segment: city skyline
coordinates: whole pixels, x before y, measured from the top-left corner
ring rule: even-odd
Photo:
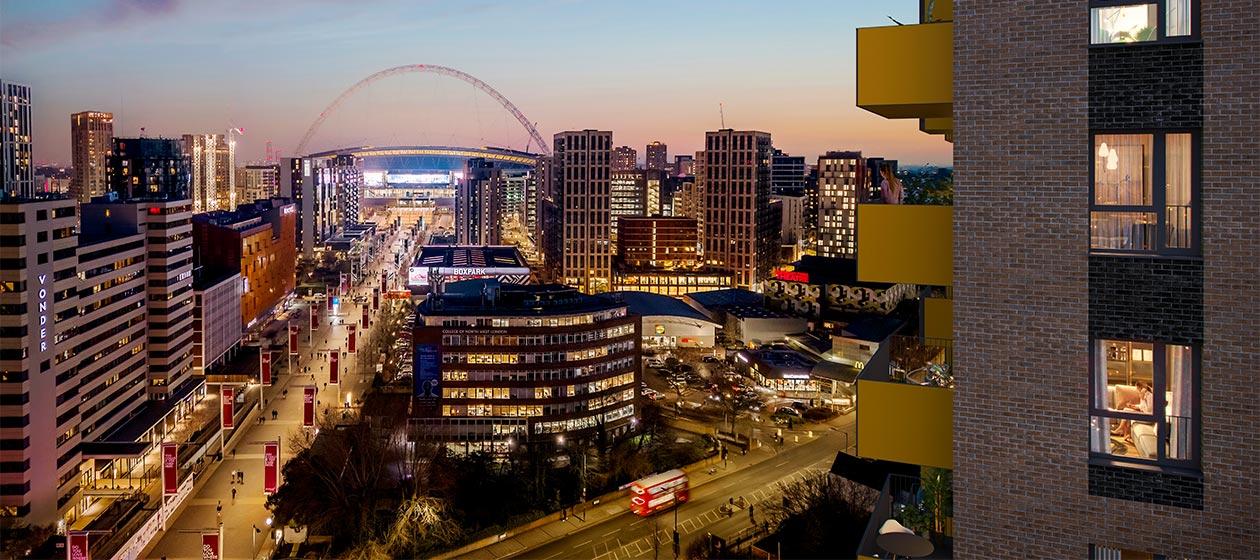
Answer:
[[[70,164],[69,114],[88,110],[113,111],[117,136],[178,136],[191,133],[222,133],[231,126],[245,129],[238,148],[240,161],[261,160],[268,140],[284,155],[291,155],[305,129],[339,93],[374,72],[394,66],[421,63],[454,67],[484,80],[517,105],[547,138],[555,132],[589,127],[615,131],[617,145],[643,146],[656,139],[669,145],[669,155],[690,155],[703,145],[704,132],[725,127],[772,132],[776,147],[811,160],[831,149],[862,149],[913,164],[951,165],[951,146],[938,137],[923,135],[911,121],[887,121],[854,107],[853,28],[915,20],[913,4],[867,7],[851,2],[839,11],[831,3],[801,2],[750,17],[759,6],[746,1],[723,6],[720,12],[707,7],[647,2],[624,14],[598,3],[555,1],[521,3],[493,2],[449,8],[430,3],[409,6],[385,0],[362,12],[345,12],[329,1],[311,9],[287,1],[260,7],[227,3],[206,5],[168,0],[113,0],[90,3],[1,4],[0,50],[6,61],[6,78],[33,87],[35,163]],[[366,88],[329,119],[313,139],[307,151],[367,144],[499,145],[523,150],[529,135],[489,97],[460,82],[432,74],[394,77]],[[605,48],[573,49],[571,45],[594,42]],[[158,79],[178,71],[181,80]],[[517,34],[500,32],[513,27],[528,31]],[[624,57],[616,64],[600,63],[611,57]],[[544,63],[562,55],[565,64]]]

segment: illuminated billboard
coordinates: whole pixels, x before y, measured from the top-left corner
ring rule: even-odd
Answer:
[[[430,285],[430,280],[439,280],[443,283],[474,279],[489,278],[497,278],[504,282],[524,284],[528,278],[531,270],[527,267],[413,267],[408,269],[408,287],[426,287]]]

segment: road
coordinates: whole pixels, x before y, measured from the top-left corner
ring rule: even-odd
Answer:
[[[779,484],[799,480],[810,473],[828,470],[844,440],[843,431],[825,430],[813,439],[785,449],[751,466],[726,474],[719,470],[714,476],[701,472],[693,476],[691,500],[676,510],[682,550],[694,539],[703,538],[707,532],[725,538],[751,526],[748,510],[741,509],[728,516],[718,509],[730,499],[741,495],[753,505],[755,519],[759,523],[765,519],[759,508],[780,498]],[[572,533],[558,535],[548,543],[510,558],[541,560],[575,559],[618,560],[633,558],[673,558],[672,545],[675,511],[667,510],[644,519],[628,511],[628,502],[594,506],[621,511],[614,518],[580,529],[581,523],[573,520],[561,522],[575,529]],[[744,456],[731,455],[732,463],[749,460],[756,454],[773,453],[768,446]],[[660,545],[654,548],[653,536]],[[716,477],[711,483],[705,479]]]
[[[235,447],[230,443],[223,462],[200,485],[183,510],[158,541],[145,555],[150,558],[201,559],[201,533],[214,531],[220,520],[215,508],[222,505],[223,558],[255,558],[267,537],[265,497],[262,487],[263,469],[262,442],[290,439],[301,430],[302,405],[301,386],[318,385],[321,407],[337,406],[352,396],[357,400],[370,385],[371,371],[351,372],[346,369],[355,362],[352,356],[344,357],[340,363],[342,385],[325,387],[329,379],[328,359],[317,358],[316,352],[346,349],[347,325],[356,323],[361,316],[362,308],[347,297],[330,314],[324,306],[320,310],[320,323],[311,341],[308,320],[303,320],[295,372],[309,367],[313,376],[284,374],[268,391],[264,423],[248,422],[237,428],[246,432],[237,436]],[[382,266],[393,265],[392,251],[381,250],[364,276],[366,294],[378,283]],[[281,461],[285,463],[291,454],[285,444],[281,444]],[[243,483],[232,484],[233,471],[243,472]],[[394,247],[395,237],[385,240],[384,248]],[[358,341],[366,341],[367,333],[359,332]],[[271,410],[277,411],[278,420],[271,420]],[[404,223],[398,235],[406,233],[408,224]],[[292,393],[286,398],[281,396],[286,388]],[[255,536],[255,527],[263,531]]]

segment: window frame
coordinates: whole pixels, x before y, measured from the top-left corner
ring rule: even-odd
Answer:
[[[1201,255],[1202,245],[1202,129],[1184,128],[1158,128],[1154,129],[1091,129],[1089,137],[1090,152],[1088,170],[1089,196],[1090,254],[1117,254],[1121,255],[1197,257]],[[1151,190],[1151,206],[1098,204],[1096,196],[1097,135],[1137,135],[1152,135]],[[1191,218],[1190,232],[1191,242],[1188,248],[1167,247],[1167,147],[1166,136],[1172,134],[1191,134],[1190,172]],[[1122,212],[1155,213],[1157,218],[1156,224],[1155,245],[1151,250],[1141,250],[1094,247],[1092,238],[1093,216],[1095,212]]]
[[[1168,0],[1090,0],[1086,15],[1090,37],[1088,45],[1092,48],[1129,47],[1135,45],[1142,45],[1201,42],[1201,32],[1200,23],[1201,19],[1200,0],[1190,0],[1191,22],[1191,32],[1187,35],[1167,36],[1167,14]],[[1148,5],[1155,4],[1157,13],[1156,24],[1157,28],[1156,38],[1152,40],[1127,43],[1122,42],[1094,43],[1093,38],[1092,16],[1094,9],[1101,8]]]
[[[1201,425],[1202,345],[1183,342],[1170,342],[1130,339],[1119,337],[1098,336],[1089,338],[1089,403],[1088,407],[1090,420],[1087,447],[1091,463],[1119,466],[1130,466],[1141,465],[1200,473],[1202,457]],[[1167,457],[1166,441],[1170,439],[1169,422],[1166,415],[1161,412],[1154,412],[1149,415],[1132,412],[1115,411],[1097,406],[1099,394],[1097,365],[1099,346],[1104,341],[1152,344],[1153,348],[1153,411],[1163,411],[1166,407],[1167,377],[1167,346],[1183,346],[1191,348],[1192,376],[1190,403],[1192,444],[1189,459],[1171,459]],[[1154,421],[1156,427],[1157,449],[1156,458],[1150,459],[1117,455],[1093,450],[1094,429],[1091,422],[1094,417],[1145,422]]]

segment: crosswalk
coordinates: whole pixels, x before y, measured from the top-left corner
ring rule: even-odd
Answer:
[[[668,557],[672,552],[672,526],[671,529],[659,529],[654,533],[626,543],[616,537],[593,544],[589,541],[575,545],[575,549],[590,547],[592,560],[618,560],[642,557],[652,555],[655,548]],[[782,487],[805,479],[813,474],[827,471],[816,464],[791,473],[749,493],[742,495],[749,504],[757,504],[779,496]],[[729,517],[719,506],[678,521],[678,530],[681,535],[689,535],[703,530],[707,527]],[[635,523],[651,523],[653,519],[642,519]],[[613,531],[609,534],[614,534],[621,531]]]

